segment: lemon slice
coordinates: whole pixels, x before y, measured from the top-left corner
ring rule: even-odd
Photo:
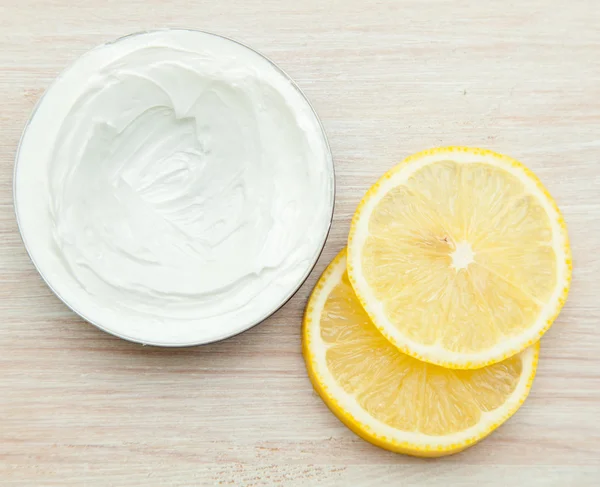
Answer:
[[[451,368],[478,368],[498,362],[517,353],[536,342],[551,325],[565,302],[571,277],[571,257],[565,223],[554,201],[534,174],[515,160],[487,150],[455,147],[425,151],[409,157],[381,178],[365,195],[353,219],[349,236],[348,259],[349,278],[363,306],[380,332],[403,352],[421,360]]]
[[[310,298],[303,323],[303,350],[309,376],[316,390],[335,415],[353,431],[367,441],[389,450],[420,456],[440,456],[458,452],[481,440],[515,413],[527,397],[535,375],[540,345],[536,343],[522,352],[497,364],[475,370],[453,370],[425,363],[402,353],[379,333],[361,306],[349,282],[346,270],[346,252],[342,251],[324,272]]]

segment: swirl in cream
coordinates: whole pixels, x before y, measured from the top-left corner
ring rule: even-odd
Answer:
[[[144,343],[183,344],[211,341],[239,332],[270,314],[290,296],[312,267],[324,242],[331,218],[333,199],[332,161],[320,124],[307,101],[285,75],[265,58],[237,43],[213,35],[190,31],[161,31],[128,37],[90,51],[59,77],[42,100],[24,136],[18,156],[15,187],[20,227],[32,258],[53,289],[81,315],[109,331]]]

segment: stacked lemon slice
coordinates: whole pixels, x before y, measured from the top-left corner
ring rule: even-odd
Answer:
[[[552,198],[534,175],[513,159],[486,150],[455,147],[426,151],[407,158],[380,179],[364,196],[352,221],[347,247],[335,258],[318,281],[307,306],[303,329],[303,348],[309,376],[325,403],[349,428],[372,443],[391,450],[422,456],[436,456],[457,452],[482,439],[510,417],[527,398],[536,370],[539,348],[538,341],[557,316],[567,296],[571,273],[571,257],[565,224]]]

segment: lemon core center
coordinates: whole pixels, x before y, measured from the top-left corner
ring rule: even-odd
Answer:
[[[461,269],[466,269],[468,265],[474,262],[474,253],[471,246],[469,242],[463,241],[456,244],[456,249],[451,255],[452,261],[452,265],[457,271]]]

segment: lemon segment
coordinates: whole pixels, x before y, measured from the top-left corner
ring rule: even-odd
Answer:
[[[346,253],[344,249],[332,262],[318,282],[309,300],[303,325],[303,351],[310,379],[323,400],[339,419],[357,434],[371,443],[390,450],[420,456],[439,456],[458,452],[484,438],[513,414],[527,397],[535,375],[539,351],[538,343],[499,363],[476,370],[452,370],[423,362],[401,352],[381,335],[359,302],[350,283],[346,269]]]
[[[353,218],[348,242],[348,274],[359,300],[380,332],[404,353],[433,364],[459,369],[478,368],[504,360],[536,342],[551,325],[565,302],[571,278],[571,256],[565,223],[555,203],[537,178],[517,161],[487,150],[452,147],[422,152],[408,158],[385,175],[366,193]]]

